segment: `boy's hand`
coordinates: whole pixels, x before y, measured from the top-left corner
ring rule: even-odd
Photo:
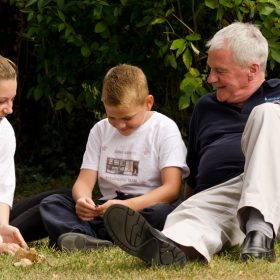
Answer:
[[[105,213],[106,211],[111,205],[118,204],[124,205],[129,207],[129,203],[127,202],[130,200],[125,200],[111,199],[113,200],[109,200],[103,204],[96,207],[96,212],[97,210],[98,215],[102,217]]]
[[[80,197],[76,202],[76,207],[75,205],[76,211],[76,213],[81,220],[86,221],[90,221],[97,217],[98,215],[96,211],[96,206],[92,199],[88,197]]]

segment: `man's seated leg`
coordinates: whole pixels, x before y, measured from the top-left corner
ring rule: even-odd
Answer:
[[[152,227],[141,214],[123,205],[113,205],[105,212],[104,219],[104,224],[109,234],[115,243],[126,252],[130,254],[138,257],[149,264],[162,265],[168,265],[173,264],[183,266],[186,264],[186,257],[184,253],[174,242],[167,238],[159,231]]]
[[[279,147],[280,132],[278,128],[280,124],[280,106],[276,104],[267,103],[254,107],[247,122],[242,138],[242,147],[245,157],[245,162],[242,192],[238,210],[238,217],[240,222],[240,226],[246,237],[243,243],[243,249],[241,253],[241,259],[246,260],[251,258],[264,259],[271,261],[275,260],[274,242],[275,232],[278,232],[280,222],[279,218],[280,204],[280,175],[279,171],[280,161],[280,152]]]
[[[265,222],[262,214],[257,210],[253,208],[249,208],[248,220],[246,224],[246,237],[244,241],[242,250],[241,255],[242,260],[246,261],[252,259],[266,259],[272,262],[276,261],[276,257],[274,247],[274,236],[273,229],[271,224]]]

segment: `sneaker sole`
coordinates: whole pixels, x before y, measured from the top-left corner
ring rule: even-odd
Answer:
[[[63,251],[72,251],[76,250],[85,251],[102,247],[109,247],[113,245],[113,243],[109,241],[95,238],[90,236],[87,236],[83,234],[75,233],[66,233],[61,235],[58,239],[57,244],[58,242],[58,247]]]
[[[186,264],[186,257],[183,251],[173,244],[158,231],[149,224],[141,214],[129,208],[122,205],[113,205],[107,209],[103,218],[107,231],[115,243],[126,252],[143,260],[150,265],[172,265],[170,264],[178,265],[182,267]]]

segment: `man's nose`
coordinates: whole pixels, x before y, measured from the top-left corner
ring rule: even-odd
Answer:
[[[210,71],[210,72],[207,79],[208,83],[211,83],[209,84],[217,82],[218,79],[216,74],[212,71]]]

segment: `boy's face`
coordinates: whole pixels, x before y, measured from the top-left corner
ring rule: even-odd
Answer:
[[[1,123],[2,119],[13,112],[13,102],[16,95],[17,83],[16,79],[12,79],[8,80],[0,80],[0,121]]]
[[[115,128],[117,129],[119,133],[125,136],[131,135],[135,130],[139,127],[149,118],[151,109],[153,104],[153,97],[149,94],[144,105],[132,106],[128,108],[121,108],[114,106],[109,106],[104,104],[109,123]]]

